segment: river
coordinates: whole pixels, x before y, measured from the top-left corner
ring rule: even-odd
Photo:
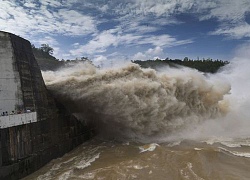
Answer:
[[[161,67],[157,71],[150,69],[142,69],[137,65],[131,64],[121,67],[104,70],[99,70],[89,64],[84,64],[70,67],[54,72],[42,72],[48,89],[80,120],[96,129],[97,136],[60,158],[53,160],[44,167],[24,179],[104,179],[110,180],[115,179],[167,179],[200,180],[205,179],[218,180],[222,179],[229,180],[239,180],[250,179],[250,115],[249,111],[250,105],[250,89],[248,61],[238,59],[237,63],[232,62],[221,71],[216,74],[204,74],[192,69]]]

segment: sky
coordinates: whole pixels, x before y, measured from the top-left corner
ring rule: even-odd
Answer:
[[[168,57],[173,59],[177,58],[182,59],[186,57],[193,59],[211,58],[213,59],[230,60],[235,54],[235,52],[242,52],[250,47],[250,0],[0,0],[0,31],[6,31],[20,36],[28,40],[38,48],[43,44],[48,44],[54,48],[54,56],[59,59],[72,59],[86,57],[92,60],[95,64],[124,62],[138,59],[143,60],[160,58],[164,59]]]

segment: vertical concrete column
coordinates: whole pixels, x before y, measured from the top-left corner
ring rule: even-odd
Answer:
[[[1,133],[1,129],[0,131],[0,168],[2,165],[2,142]]]
[[[4,32],[0,32],[0,85],[0,113],[8,111],[8,113],[9,113],[14,110],[18,107],[23,105],[22,95],[21,86],[20,78],[19,73],[16,67],[14,66],[16,65],[11,40],[9,34]]]

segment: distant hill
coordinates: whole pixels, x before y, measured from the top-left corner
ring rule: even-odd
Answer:
[[[81,62],[85,62],[87,61],[91,63],[91,62],[88,58],[84,57],[83,57],[79,60],[80,59],[72,60],[61,60],[61,61],[57,59],[49,53],[44,51],[40,48],[33,47],[32,46],[33,53],[37,61],[39,66],[42,71],[54,71],[60,68],[67,66],[71,66],[77,63]]]
[[[139,60],[131,61],[134,63],[138,64],[143,68],[152,68],[154,69],[168,65],[168,66],[173,67],[184,66],[197,69],[198,70],[202,72],[209,73],[215,73],[222,67],[229,63],[228,61],[214,60],[210,59],[204,60],[191,60],[186,57],[185,56],[184,60],[176,59],[174,60],[167,58],[164,60],[159,60],[161,59],[143,61]],[[86,61],[90,61],[91,62],[88,58],[81,58],[81,60],[74,60],[60,61],[53,56],[49,53],[44,51],[40,48],[35,48],[33,45],[32,49],[35,57],[42,71],[46,71],[49,70],[54,71],[69,64]]]
[[[34,48],[33,46],[32,51],[33,49],[33,53],[39,65],[41,70],[44,71],[49,70],[53,71],[63,66],[64,66],[65,62],[61,61],[60,61],[53,56],[48,53],[41,50],[42,49]]]
[[[131,62],[138,64],[143,68],[152,68],[154,69],[168,65],[168,66],[173,67],[178,67],[179,65],[197,69],[198,70],[202,72],[209,73],[215,73],[222,67],[230,63],[227,61],[215,60],[215,61],[211,59],[203,60],[191,60],[187,58],[184,58],[184,60],[176,59],[175,60],[169,59],[168,58],[164,60],[157,59],[155,60],[149,60],[145,61],[137,60]]]

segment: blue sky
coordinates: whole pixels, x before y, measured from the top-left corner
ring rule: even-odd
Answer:
[[[83,57],[88,57],[97,64],[111,62],[128,61],[138,59],[143,60],[157,58],[179,58],[183,59],[186,56],[192,58],[208,58],[228,60],[235,56],[235,52],[241,52],[250,47],[250,0],[137,0],[32,0],[0,0],[0,30],[10,32],[23,37],[27,39],[38,47],[44,43],[48,44],[54,48],[54,56],[60,59],[73,59]]]

